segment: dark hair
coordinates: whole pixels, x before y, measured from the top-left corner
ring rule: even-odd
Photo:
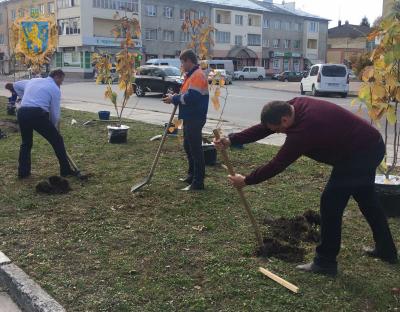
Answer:
[[[185,49],[187,50],[183,50],[180,55],[180,59],[184,61],[190,60],[193,64],[197,65],[198,63],[198,59],[194,51],[190,49]]]
[[[6,83],[5,88],[6,89],[10,91],[14,91],[13,83]]]
[[[60,69],[56,69],[56,70],[51,71],[49,75],[51,78],[60,77],[65,77],[65,73]]]
[[[280,125],[281,123],[281,118],[285,116],[290,116],[292,115],[292,111],[291,106],[288,102],[282,101],[274,101],[267,103],[263,108],[263,109],[261,113],[261,123],[265,125],[269,124],[274,125]]]

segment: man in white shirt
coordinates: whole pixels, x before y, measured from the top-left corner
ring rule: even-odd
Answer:
[[[52,146],[58,159],[60,166],[60,175],[65,177],[70,175],[74,175],[74,171],[71,168],[67,156],[62,136],[59,134],[60,106],[61,93],[60,88],[66,74],[61,70],[53,70],[47,78],[37,78],[27,81],[25,80],[14,83],[14,89],[19,96],[23,95],[20,109],[18,111],[17,116],[21,132],[22,142],[20,149],[18,175],[19,178],[24,178],[30,176],[31,172],[31,152],[33,137],[33,129],[44,137]]]

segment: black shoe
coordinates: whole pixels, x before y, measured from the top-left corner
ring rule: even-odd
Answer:
[[[328,267],[323,267],[318,265],[313,262],[309,262],[311,263],[296,266],[296,269],[303,271],[308,272],[326,275],[330,276],[334,276],[333,277],[337,275],[337,268],[336,266]]]
[[[185,191],[195,191],[204,190],[204,184],[191,184],[186,187],[180,190]]]
[[[381,260],[386,262],[390,264],[396,264],[399,262],[398,257],[397,255],[389,256],[383,255],[379,252],[376,249],[376,248],[363,247],[363,250],[366,255],[370,257],[377,258],[381,259]]]
[[[60,177],[61,176],[65,178],[66,177],[70,177],[77,176],[77,172],[72,170],[67,170],[69,171],[64,171],[60,173]]]
[[[186,178],[180,178],[179,181],[189,184],[191,184],[193,180],[193,177],[188,175]]]

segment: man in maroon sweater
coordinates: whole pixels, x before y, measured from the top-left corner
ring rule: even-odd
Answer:
[[[303,97],[299,97],[286,102],[276,101],[268,103],[263,109],[261,115],[261,123],[243,131],[215,141],[217,148],[226,148],[231,144],[244,144],[257,141],[274,133],[285,133],[287,137],[285,142],[277,154],[271,161],[255,170],[246,176],[238,175],[228,177],[233,185],[241,188],[248,185],[258,184],[280,173],[293,162],[303,155],[320,162],[333,166],[330,178],[322,194],[320,203],[321,223],[321,240],[316,249],[316,255],[313,262],[296,267],[301,270],[330,275],[337,275],[337,265],[336,258],[340,250],[342,217],[350,196],[354,198],[371,228],[375,242],[375,249],[363,249],[368,255],[379,258],[390,263],[398,262],[397,251],[386,218],[379,204],[374,191],[374,183],[376,168],[382,161],[385,151],[385,147],[380,133],[366,121],[352,113],[330,102]]]

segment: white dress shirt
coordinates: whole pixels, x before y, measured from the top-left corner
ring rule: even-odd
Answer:
[[[57,127],[60,117],[60,108],[61,92],[59,86],[55,82],[53,78],[49,77],[45,78],[36,78],[29,80],[24,80],[14,83],[14,89],[20,97],[22,93],[22,98],[21,107],[38,107],[49,113],[51,122]]]

